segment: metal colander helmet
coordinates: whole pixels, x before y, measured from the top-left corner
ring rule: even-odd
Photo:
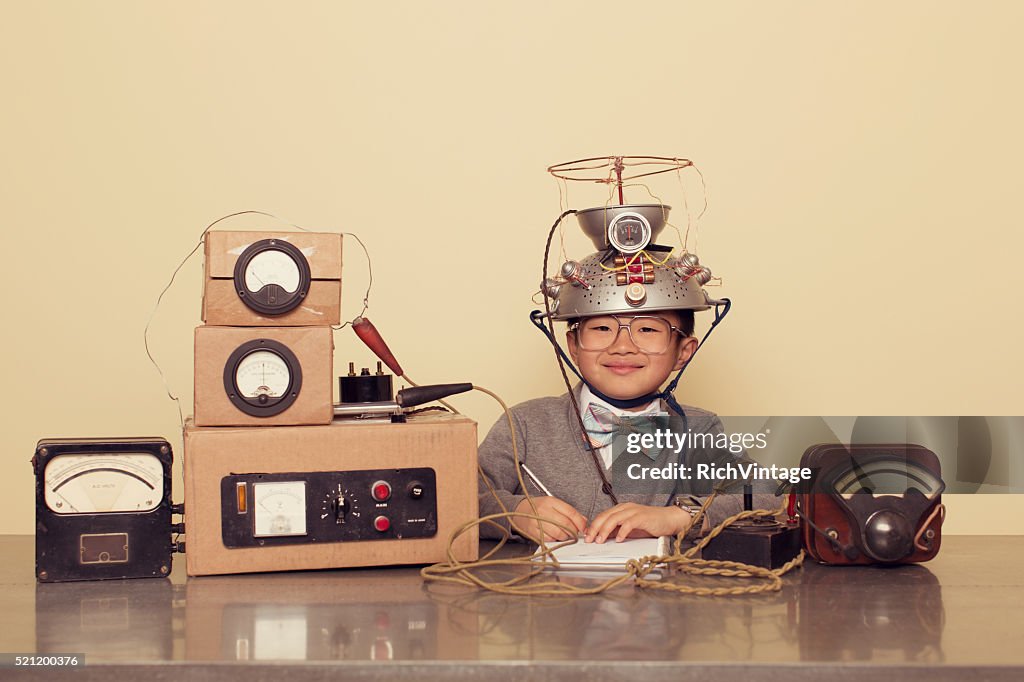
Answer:
[[[672,255],[672,249],[653,243],[666,225],[669,206],[660,204],[627,204],[580,210],[576,216],[584,233],[591,239],[598,251],[578,261],[570,260],[562,264],[558,278],[544,280],[542,293],[549,298],[553,320],[564,320],[606,314],[631,314],[673,310],[706,310],[720,302],[708,297],[703,287],[711,278],[711,270],[701,265],[695,254],[685,253],[678,257]]]

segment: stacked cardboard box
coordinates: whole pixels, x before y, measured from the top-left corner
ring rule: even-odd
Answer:
[[[455,414],[417,417],[404,424],[334,420],[333,324],[340,322],[342,237],[332,233],[213,232],[207,234],[202,312],[205,324],[195,329],[195,374],[194,419],[186,423],[184,468],[188,574],[198,575],[434,562],[444,560],[451,532],[476,516],[476,424]],[[260,485],[279,498],[298,494],[291,511],[260,523]],[[380,472],[381,483],[388,483],[387,496],[381,500],[377,490],[344,488],[367,471]],[[476,529],[459,536],[452,549],[464,561],[478,557]],[[344,543],[330,524],[358,503],[363,513],[347,516]],[[408,471],[432,471],[430,491],[408,479]],[[429,514],[403,514],[410,505],[430,508]],[[329,490],[315,486],[326,477],[336,481]],[[415,493],[418,502],[401,499]]]

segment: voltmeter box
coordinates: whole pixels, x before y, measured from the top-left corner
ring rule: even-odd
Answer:
[[[330,424],[333,418],[333,334],[331,327],[241,327],[199,326],[195,331],[194,415],[197,426],[269,426]]]
[[[56,582],[169,576],[172,554],[171,447],[164,438],[77,439],[46,439],[39,441],[32,462],[36,478],[36,577],[41,582]]]
[[[209,231],[205,238],[205,281],[202,306],[202,319],[206,324],[216,326],[303,326],[336,325],[340,323],[342,260],[342,234],[333,233],[298,232],[286,233],[251,231]]]
[[[187,422],[184,439],[185,522],[187,533],[186,571],[193,576],[222,574],[436,563],[446,558],[449,538],[455,529],[477,517],[477,438],[475,422],[459,415],[424,414],[411,416],[406,423],[339,420],[329,425],[273,428],[206,428]],[[462,561],[478,558],[478,534],[475,527],[456,538],[452,551]]]

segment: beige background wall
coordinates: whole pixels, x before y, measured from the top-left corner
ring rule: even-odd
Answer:
[[[143,349],[142,331],[158,294],[207,222],[245,208],[268,211],[311,229],[355,231],[371,251],[375,271],[370,312],[412,377],[420,382],[473,381],[513,402],[561,390],[549,348],[525,320],[540,274],[543,239],[559,208],[558,188],[544,167],[581,156],[628,153],[678,155],[696,160],[707,182],[708,210],[700,224],[699,252],[736,303],[733,315],[699,357],[681,388],[681,399],[727,414],[1024,414],[1020,385],[1020,193],[1024,111],[1020,86],[1022,4],[1013,2],[434,3],[254,2],[0,2],[0,205],[3,213],[4,375],[0,534],[33,532],[33,481],[28,461],[39,437],[161,434],[180,449],[177,415]],[[153,350],[189,411],[192,328],[199,323],[200,262],[186,264],[153,323]],[[950,532],[1021,532],[1023,503],[1011,495],[950,499]],[[363,256],[351,240],[346,244],[345,317],[356,315],[367,275]],[[336,363],[370,364],[369,354],[348,330],[338,334]],[[486,429],[499,416],[495,404],[473,394],[456,401]],[[578,209],[604,201],[598,186],[571,186],[570,203]],[[682,207],[682,187],[672,176],[657,188],[667,203]],[[566,248],[582,256],[585,244],[571,229]],[[267,220],[243,219],[236,228],[273,227]],[[701,200],[688,182],[690,207]]]

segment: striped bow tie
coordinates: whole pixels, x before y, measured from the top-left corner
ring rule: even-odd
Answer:
[[[642,434],[646,433],[653,434],[658,427],[659,414],[649,414],[636,416],[624,415],[620,416],[608,409],[596,404],[590,404],[583,414],[583,422],[587,437],[593,447],[601,448],[611,443],[617,435],[627,435],[633,433]],[[645,454],[652,459],[656,459],[657,452],[648,452],[645,448]]]

